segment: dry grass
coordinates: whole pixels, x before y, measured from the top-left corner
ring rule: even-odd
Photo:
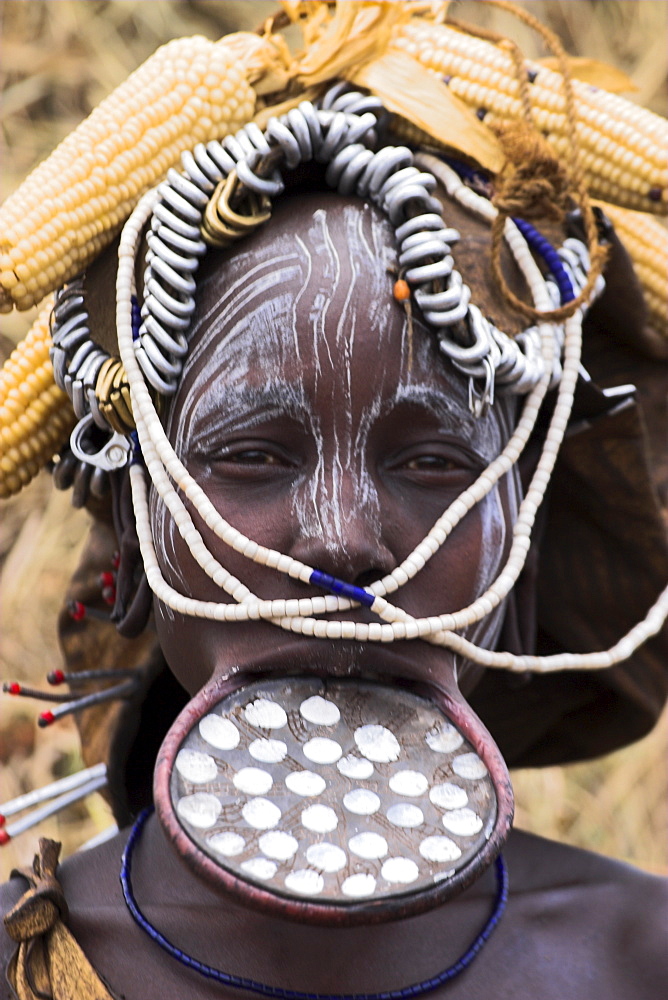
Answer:
[[[214,37],[239,26],[254,27],[273,9],[272,3],[199,0],[5,0],[0,5],[0,129],[0,197],[5,197],[27,173],[90,109],[163,41],[180,34],[202,33]],[[665,749],[668,735],[668,717],[639,745],[592,764],[516,774],[518,821],[523,827],[663,871],[668,867]],[[13,501],[3,504],[0,526],[0,564],[4,564],[2,599],[0,669],[3,677],[39,683],[57,663],[55,615],[86,529],[86,516],[71,509],[68,497],[54,492],[46,475]],[[633,98],[665,114],[665,45],[668,5],[650,0],[533,0],[530,10],[557,30],[571,52],[612,62],[630,74],[639,89]],[[5,699],[0,706],[0,798],[4,799],[78,767],[78,747],[73,724],[61,724],[55,732],[36,735],[33,708]],[[70,851],[108,823],[108,811],[98,796],[42,826],[39,833],[63,840]],[[5,878],[12,865],[29,861],[35,839],[27,836],[3,849],[0,876]],[[490,25],[509,33],[511,22],[470,3],[462,5],[461,18],[481,17]],[[12,341],[22,336],[30,322],[29,315],[2,317],[0,328]],[[541,54],[529,32],[513,23],[512,32],[528,54]]]

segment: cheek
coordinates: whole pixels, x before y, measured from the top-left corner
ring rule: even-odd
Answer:
[[[417,617],[457,611],[469,605],[486,590],[496,577],[505,561],[510,543],[510,529],[513,503],[509,501],[506,488],[493,490],[490,496],[471,510],[456,527],[441,548],[411,582],[389,597],[392,601]],[[504,610],[502,606],[465,631],[466,638],[487,647],[493,647],[501,626]],[[404,535],[402,546],[402,559],[423,537],[408,538]]]

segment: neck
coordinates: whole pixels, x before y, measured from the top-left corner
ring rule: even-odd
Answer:
[[[148,920],[181,951],[230,974],[251,978],[266,984],[304,992],[357,993],[395,990],[432,977],[457,961],[465,953],[489,917],[497,894],[493,870],[486,871],[480,880],[453,901],[420,916],[380,925],[349,928],[329,928],[295,923],[248,908],[195,876],[153,816],[149,819],[133,852],[132,881],[135,898]]]

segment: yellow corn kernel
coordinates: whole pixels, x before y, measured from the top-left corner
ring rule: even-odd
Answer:
[[[53,302],[49,297],[24,341],[18,345],[0,372],[0,497],[4,498],[20,491],[65,444],[76,421],[68,396],[54,384],[49,352],[50,343],[49,318]]]
[[[668,121],[622,98],[574,79],[573,88],[578,119],[575,138],[581,151],[586,183],[592,196],[635,210],[660,214],[668,210]],[[491,43],[468,35],[447,26],[415,18],[396,29],[391,45],[410,54],[426,68],[446,78],[453,93],[491,125],[523,118],[520,90],[512,58],[507,52]],[[534,123],[544,132],[558,156],[566,158],[572,155],[569,124],[566,116],[561,75],[543,67],[526,63]]]
[[[255,94],[246,77],[246,66],[236,50],[226,48],[225,41],[215,42],[198,36],[174,40],[163,46],[93,111],[29,177],[0,209],[0,312],[28,308],[84,268],[115,235],[143,192],[157,183],[185,149],[235,131],[254,116]]]
[[[668,343],[668,229],[658,220],[642,213],[626,210],[600,201],[600,206],[613,223],[633,262],[636,273],[642,286],[649,313],[649,324],[656,333]]]

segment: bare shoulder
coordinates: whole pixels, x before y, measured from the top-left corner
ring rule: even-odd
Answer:
[[[547,954],[562,955],[582,984],[595,985],[596,994],[613,999],[633,996],[635,1000],[651,1000],[668,994],[668,880],[645,872],[618,861],[516,831],[511,837],[506,852],[510,871],[515,871],[513,897],[519,910],[520,923],[531,932],[537,945],[549,948]]]

